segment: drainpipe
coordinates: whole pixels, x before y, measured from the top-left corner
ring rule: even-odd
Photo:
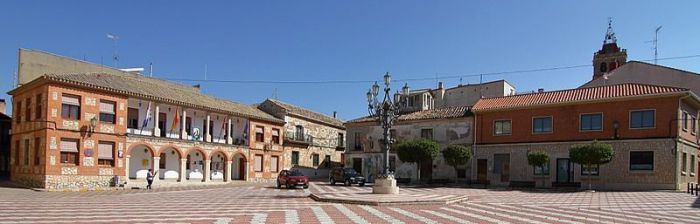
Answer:
[[[473,133],[472,154],[472,165],[470,170],[471,172],[470,178],[475,181],[475,176],[478,175],[477,170],[476,172],[477,166],[476,162],[477,160],[476,156],[477,144],[477,133],[478,135],[477,128],[477,117],[476,113],[473,113],[473,121],[472,125]]]

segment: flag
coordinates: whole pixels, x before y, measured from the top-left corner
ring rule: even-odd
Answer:
[[[244,142],[247,143],[248,141],[248,132],[249,126],[248,128],[248,124],[247,122],[244,128],[243,133],[242,132]]]
[[[179,123],[179,108],[176,108],[176,112],[171,125],[170,131],[172,134],[172,131],[176,129],[178,127]]]
[[[149,102],[146,114],[146,116],[142,124],[141,131],[146,127],[152,118],[151,108],[152,104],[153,103]]]
[[[226,117],[222,123],[220,134],[219,138],[221,139],[223,135],[225,135],[227,131],[226,128],[227,123],[228,125],[228,121],[229,117],[227,115]],[[227,139],[224,140],[227,141]]]

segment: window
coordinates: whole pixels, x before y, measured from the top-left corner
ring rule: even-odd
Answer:
[[[114,166],[114,147],[115,143],[113,142],[100,141],[98,145],[98,165],[103,165]],[[162,161],[166,161],[163,153],[161,153],[161,159],[161,163],[163,163]],[[162,166],[160,168],[164,169],[166,167]]]
[[[654,166],[654,155],[653,151],[632,151],[634,152],[630,152],[630,170],[653,170]]]
[[[116,115],[115,114],[116,112],[115,107],[116,103],[112,101],[110,101],[100,100],[100,108],[99,121],[105,123],[109,123],[114,124]]]
[[[360,132],[355,132],[354,135],[354,149],[356,150],[360,150],[362,149],[361,144],[361,136]]]
[[[499,120],[494,122],[494,130],[495,135],[510,135],[511,133],[511,120]]]
[[[79,150],[78,146],[79,140],[77,139],[61,139],[61,143],[60,148],[61,161],[59,161],[63,164],[67,164],[78,165],[78,158]]]
[[[433,129],[421,129],[421,138],[426,139],[433,140]]]
[[[313,166],[316,167],[320,165],[320,159],[319,154],[313,154]]]
[[[41,165],[41,143],[40,138],[35,138],[34,143],[34,161],[33,165]]]
[[[550,173],[549,161],[542,166],[535,166],[534,169],[534,175],[549,175]]]
[[[297,151],[292,151],[291,160],[291,164],[292,166],[299,165],[299,152]]]
[[[691,155],[690,158],[690,173],[693,174],[695,173],[695,169],[696,165],[695,155]]]
[[[345,146],[344,139],[345,141],[344,135],[343,133],[338,133],[338,145],[339,147],[343,147]]]
[[[330,168],[331,164],[332,160],[331,162],[331,157],[330,155],[326,155],[324,161],[325,165],[323,165],[327,168]]]
[[[24,161],[24,165],[29,165],[29,161],[30,161],[29,157],[30,149],[29,150],[30,145],[30,141],[29,139],[25,139],[24,142],[24,152],[23,157]]]
[[[630,112],[630,128],[654,128],[655,126],[655,111],[653,110],[645,110],[641,111],[634,111]]]
[[[165,113],[159,113],[158,118],[158,127],[160,130],[160,137],[167,137],[167,114]]]
[[[298,125],[294,128],[296,129],[295,134],[297,136],[294,136],[296,140],[304,140],[304,127],[300,125]]]
[[[76,120],[80,120],[80,97],[78,96],[73,95],[63,94],[62,99],[62,119]]]
[[[691,132],[692,134],[696,134],[696,124],[697,120],[695,116],[691,116]]]
[[[588,175],[589,176],[599,176],[599,165],[597,164],[595,165],[591,165],[588,169],[585,165],[581,165],[581,175],[584,176]]]
[[[682,175],[686,175],[685,174],[687,171],[687,153],[683,152],[685,153],[682,153],[682,164],[681,169]]]
[[[255,126],[255,138],[256,142],[264,142],[264,127]]]
[[[24,115],[25,121],[31,121],[31,98],[28,98],[24,101],[26,101],[25,110],[25,117]]]
[[[18,100],[14,108],[15,112],[14,110],[13,116],[15,116],[15,119],[16,123],[20,123],[22,119],[21,112],[22,104],[21,100]],[[19,162],[18,160],[17,163]]]
[[[540,117],[536,118],[533,118],[533,126],[532,132],[535,133],[551,133],[552,131],[552,117]]]
[[[278,168],[279,158],[278,156],[271,156],[270,172],[278,172]]]
[[[36,97],[35,108],[35,119],[41,119],[42,115],[42,109],[43,103],[42,94],[38,94]]]
[[[254,168],[255,172],[262,172],[263,170],[263,155],[255,155],[255,164]]]
[[[166,166],[168,161],[167,156],[164,152],[161,152],[160,155],[160,160],[158,160],[158,168],[161,169],[165,169]]]
[[[604,116],[600,113],[596,113],[598,114],[582,114],[580,117],[580,131],[598,131],[602,130],[602,116]]]
[[[127,117],[127,127],[133,129],[138,129],[139,114],[139,110],[135,108],[128,108]]]
[[[682,115],[682,127],[683,131],[687,132],[688,126],[688,114],[687,112],[683,112]]]
[[[185,132],[188,134],[192,134],[192,118],[190,117],[186,117],[185,126]]]
[[[280,130],[276,128],[273,128],[272,131],[272,140],[273,144],[281,144],[280,141]]]

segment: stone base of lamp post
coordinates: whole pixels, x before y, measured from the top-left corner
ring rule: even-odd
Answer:
[[[375,194],[398,194],[399,192],[399,187],[397,187],[397,182],[393,175],[388,175],[386,176],[381,176],[375,179],[375,183],[372,189],[372,193]]]

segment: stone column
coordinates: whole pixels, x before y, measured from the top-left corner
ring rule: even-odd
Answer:
[[[212,160],[208,159],[206,160],[205,161],[204,174],[204,178],[203,182],[209,182],[211,178],[211,161]]]
[[[181,139],[187,140],[189,138],[187,137],[188,133],[186,131],[186,120],[187,116],[186,115],[186,111],[184,107],[182,110],[182,117],[180,120],[180,127],[181,131],[180,135]]]
[[[226,142],[227,144],[231,144],[233,143],[233,139],[231,134],[232,130],[231,129],[232,119],[229,118],[227,121],[226,134],[227,137]]]
[[[125,160],[125,172],[126,180],[123,181],[128,181],[130,177],[130,155],[126,155],[124,156]]]
[[[205,136],[205,141],[208,142],[212,142],[212,133],[210,133],[211,125],[211,116],[208,114],[207,113],[206,120],[206,124],[204,126],[207,128],[204,130]]]
[[[186,171],[187,173],[186,167],[187,159],[185,158],[181,158],[180,161],[180,171],[179,176],[180,174],[179,182],[183,182],[185,181],[187,176],[186,175]]]
[[[158,127],[159,121],[159,105],[156,105],[155,108],[155,112],[153,116],[154,116],[154,123],[153,136],[160,137],[160,128]]]
[[[160,174],[158,174],[159,169],[159,165],[160,157],[158,156],[154,157],[153,156],[153,161],[152,168],[155,175],[154,180],[154,181],[159,179]]]
[[[226,161],[224,176],[224,181],[227,182],[231,181],[232,171],[232,161],[230,160],[228,161]]]

